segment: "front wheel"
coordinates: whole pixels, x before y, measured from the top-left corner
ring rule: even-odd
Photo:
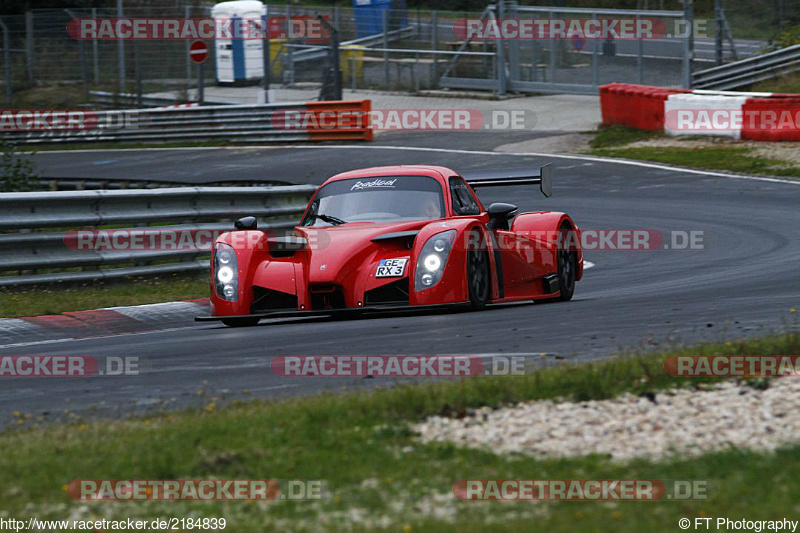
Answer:
[[[254,326],[259,323],[259,318],[232,318],[228,319],[222,319],[223,324],[229,327],[247,327]]]
[[[483,309],[489,299],[490,289],[490,273],[489,260],[483,236],[474,232],[469,241],[470,245],[467,251],[467,278],[470,302],[474,309]]]

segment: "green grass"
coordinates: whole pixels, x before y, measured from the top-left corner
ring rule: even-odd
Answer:
[[[800,94],[800,72],[784,76],[779,78],[758,83],[751,87],[750,89],[754,91],[789,93]]]
[[[63,312],[116,306],[137,305],[207,297],[210,293],[206,274],[164,276],[157,278],[133,278],[116,281],[96,282],[67,286],[6,287],[0,288],[0,317],[34,316],[44,314],[55,314]]]
[[[615,125],[601,127],[593,133],[594,137],[589,141],[590,150],[586,153],[594,155],[656,162],[687,167],[754,174],[764,174],[780,176],[800,177],[800,167],[789,161],[755,155],[752,147],[740,146],[719,142],[712,146],[705,145],[693,146],[690,138],[684,139],[686,147],[666,146],[628,146],[632,143],[665,137],[663,133],[643,131]],[[710,139],[702,138],[706,142]]]
[[[589,146],[593,149],[599,149],[623,146],[627,144],[639,141],[644,141],[662,135],[658,133],[640,130],[617,125],[601,126],[598,130],[590,132],[594,136],[589,142]]]
[[[785,161],[750,155],[752,150],[748,148],[730,147],[702,147],[698,148],[660,147],[633,147],[626,148],[595,149],[590,153],[597,155],[658,162],[680,166],[754,174],[800,177],[800,168],[785,166],[791,164]]]
[[[702,386],[702,382],[667,377],[662,368],[666,354],[651,354],[590,364],[547,368],[526,376],[469,379],[357,393],[330,394],[280,401],[256,401],[220,408],[208,397],[205,408],[128,420],[95,422],[78,419],[66,424],[46,424],[22,412],[8,423],[13,427],[0,434],[0,470],[4,475],[0,498],[9,517],[55,519],[69,516],[147,519],[163,516],[225,517],[229,530],[238,532],[289,530],[337,531],[349,528],[345,516],[363,515],[352,530],[418,531],[530,531],[534,520],[538,531],[674,531],[680,517],[725,516],[753,519],[780,518],[800,500],[800,446],[791,446],[772,455],[733,450],[661,462],[638,460],[622,465],[602,456],[566,459],[536,459],[517,455],[501,456],[446,444],[424,445],[417,442],[408,424],[429,415],[544,398],[603,399],[628,391],[635,393],[679,386]],[[455,480],[471,478],[577,479],[594,478],[697,479],[710,481],[710,499],[697,501],[601,503],[460,502],[451,493]],[[173,479],[210,477],[225,479],[259,478],[324,480],[330,496],[318,501],[259,503],[235,502],[73,502],[63,490],[72,479]],[[710,354],[796,354],[800,348],[800,333],[754,340],[698,347],[679,353]]]

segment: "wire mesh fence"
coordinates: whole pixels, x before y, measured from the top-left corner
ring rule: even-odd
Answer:
[[[719,60],[721,40],[723,60],[749,56],[767,46],[766,40],[738,38],[746,33],[761,37],[782,25],[772,3],[755,17],[770,28],[746,32],[741,22],[760,0],[748,0],[748,9],[738,4],[727,9],[726,25],[697,17],[695,31],[680,33],[679,24],[690,16],[676,0],[635,2],[639,10],[618,11],[584,6],[587,2],[560,2],[583,7],[521,6],[509,1],[488,5],[484,10],[458,11],[407,9],[403,1],[359,3],[353,7],[332,6],[314,7],[289,3],[266,5],[266,17],[280,28],[279,36],[271,38],[262,53],[267,55],[270,81],[274,85],[303,88],[321,88],[330,75],[333,64],[330,33],[315,38],[290,36],[289,23],[323,17],[337,29],[343,85],[347,88],[414,91],[446,88],[530,92],[595,92],[598,85],[615,81],[682,87],[691,81],[690,71],[714,66]],[[214,4],[180,1],[160,2],[141,0],[119,12],[115,8],[35,9],[22,14],[0,17],[4,25],[3,66],[0,95],[6,105],[26,106],[25,91],[32,88],[57,87],[41,100],[89,105],[91,91],[167,96],[177,103],[197,99],[200,75],[205,86],[225,85],[219,74],[223,51],[217,43],[209,43],[212,51],[202,70],[189,59],[190,40],[75,40],[66,29],[71,20],[93,18],[201,19],[211,17]],[[568,38],[516,40],[466,39],[458,30],[460,21],[491,18],[552,19],[599,17],[652,18],[669,30],[658,39],[602,40],[573,35]],[[236,84],[261,84],[261,74]]]

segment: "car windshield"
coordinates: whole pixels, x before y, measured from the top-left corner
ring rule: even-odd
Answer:
[[[435,179],[424,176],[390,176],[350,179],[337,181],[327,184],[319,190],[302,223],[306,226],[323,226],[353,222],[386,222],[421,219],[435,219],[444,217],[444,204],[441,185]]]

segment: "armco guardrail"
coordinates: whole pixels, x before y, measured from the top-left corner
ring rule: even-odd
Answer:
[[[64,281],[88,281],[117,278],[130,275],[164,274],[208,269],[208,250],[189,246],[169,247],[149,246],[143,241],[143,250],[114,244],[100,248],[80,249],[70,245],[74,231],[110,226],[174,234],[203,232],[209,246],[214,234],[232,229],[232,220],[247,215],[258,216],[261,228],[282,229],[294,226],[316,188],[312,185],[277,187],[194,187],[145,190],[116,190],[15,193],[0,193],[0,287]]]
[[[116,93],[104,91],[90,91],[89,96],[92,104],[107,106],[112,106],[115,108],[121,108],[138,107],[140,99],[138,95],[129,93]],[[178,105],[175,98],[156,97],[144,95],[141,98],[141,107],[151,108],[154,107],[165,107]],[[210,105],[216,105],[218,103],[206,101]],[[225,105],[222,101],[217,105]]]
[[[157,109],[85,112],[87,126],[82,129],[31,131],[6,131],[3,136],[8,140],[30,144],[47,143],[203,141],[270,142],[292,142],[338,140],[372,140],[373,134],[369,119],[371,100],[358,101],[331,101],[285,104],[204,106]],[[291,115],[304,117],[298,124],[288,123],[285,118]],[[335,120],[324,120],[329,116],[334,116]]]
[[[742,60],[704,70],[694,72],[692,76],[692,86],[696,88],[726,90],[735,89],[748,86],[755,83],[800,71],[800,45],[795,45],[771,52],[755,56]]]

